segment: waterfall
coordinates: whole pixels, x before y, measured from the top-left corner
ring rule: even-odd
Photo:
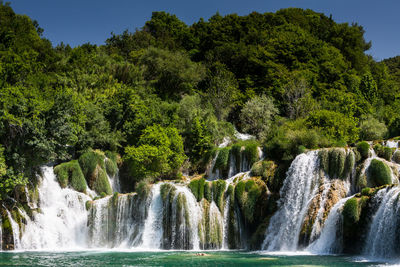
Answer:
[[[318,151],[312,151],[305,154],[300,154],[292,163],[289,169],[281,191],[281,198],[278,204],[279,208],[277,212],[271,218],[262,247],[267,250],[296,250],[302,223],[310,201],[314,195],[319,183],[319,177],[318,172],[319,166]]]
[[[325,222],[321,233],[318,239],[309,245],[308,250],[312,252],[320,254],[324,254],[341,253],[342,245],[342,235],[343,225],[342,216],[341,212],[343,207],[347,200],[353,197],[352,196],[342,199],[334,205],[329,214]]]
[[[398,233],[398,229],[400,205],[399,201],[400,191],[400,187],[395,187],[391,188],[385,188],[380,190],[374,198],[375,203],[379,204],[379,208],[374,215],[367,236],[366,245],[363,251],[365,255],[371,256],[377,258],[389,258],[395,256],[396,252],[398,252],[398,242],[397,238]]]
[[[323,219],[325,210],[325,204],[327,200],[327,195],[330,189],[330,185],[331,185],[329,181],[324,181],[323,188],[324,188],[320,198],[320,202],[319,207],[314,224],[313,225],[310,237],[310,241],[312,241],[316,239],[319,235],[321,231],[321,229],[324,223]]]
[[[39,188],[39,205],[41,212],[34,213],[33,220],[28,220],[21,241],[21,248],[26,249],[48,249],[52,250],[59,249],[73,249],[81,247],[86,247],[87,226],[87,214],[85,206],[86,201],[90,200],[90,197],[82,193],[80,193],[68,188],[62,189],[59,185],[57,181],[52,167],[42,167],[43,179]]]
[[[163,204],[160,192],[160,188],[161,184],[159,183],[152,186],[151,195],[151,200],[147,218],[145,220],[141,248],[148,249],[160,249],[162,239],[163,231],[163,220],[162,222],[163,214]]]
[[[13,218],[10,212],[11,211],[6,210],[8,218],[10,222],[13,233],[14,247],[15,250],[21,249],[20,231],[20,228],[18,224]]]

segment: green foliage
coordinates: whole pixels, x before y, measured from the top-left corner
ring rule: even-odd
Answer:
[[[362,117],[362,119],[360,123],[360,138],[363,140],[378,140],[382,139],[386,136],[388,131],[386,125],[378,120],[371,116],[367,116],[369,117]]]
[[[332,111],[323,110],[313,112],[307,119],[307,122],[310,127],[319,129],[329,138],[334,138],[338,140],[342,140],[346,142],[353,142],[358,140],[358,136],[359,130],[355,119],[344,115],[340,113]]]
[[[159,125],[154,125],[146,128],[140,138],[137,146],[129,146],[125,148],[125,154],[124,158],[129,166],[129,170],[134,182],[142,181],[142,179],[149,178],[154,179],[160,177],[168,177],[166,176],[176,177],[178,171],[185,158],[182,139],[175,127],[169,127],[165,128]]]
[[[254,135],[261,139],[265,139],[269,135],[273,120],[278,111],[273,102],[273,99],[265,96],[259,97],[257,96],[247,101],[240,113],[240,120],[244,131]]]
[[[374,186],[380,186],[393,183],[392,182],[391,171],[389,167],[383,162],[379,160],[373,158],[368,168],[368,171],[370,179]]]
[[[221,179],[214,181],[213,180],[212,185],[213,199],[216,204],[221,212],[223,212],[224,208],[224,193],[226,188],[226,184],[225,180],[219,180]]]
[[[95,179],[93,183],[93,187],[92,187],[95,191],[96,192],[101,195],[103,194],[107,195],[111,195],[112,193],[111,185],[110,184],[107,175],[106,171],[98,166],[95,171]]]
[[[73,161],[68,162],[57,165],[54,169],[54,173],[55,173],[59,183],[62,188],[66,188],[69,184],[74,190],[85,193],[87,188],[86,181],[80,166],[77,160],[73,160]]]
[[[369,153],[370,145],[366,142],[365,141],[357,143],[357,149],[360,154],[362,159],[365,159],[369,157],[370,151]]]

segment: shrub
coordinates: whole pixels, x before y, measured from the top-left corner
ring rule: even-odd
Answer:
[[[362,159],[365,159],[369,157],[369,152],[370,146],[367,142],[363,141],[358,143],[357,144],[357,149],[360,154]]]
[[[382,157],[388,161],[390,161],[392,157],[393,152],[392,148],[388,147],[384,147],[383,149],[383,153]]]
[[[381,139],[385,137],[388,131],[386,125],[378,120],[371,116],[367,116],[369,117],[362,118],[362,120],[360,124],[360,138],[364,140],[376,140]]]
[[[372,182],[374,186],[380,186],[392,183],[391,172],[390,168],[383,162],[379,160],[375,159],[373,159],[370,164],[368,168],[368,171]]]
[[[263,187],[265,187],[265,183],[261,180],[247,179],[249,180],[243,180],[238,183],[235,188],[235,197],[243,214],[246,221],[250,223],[253,223],[255,219],[254,214],[256,211],[256,204],[264,190]]]

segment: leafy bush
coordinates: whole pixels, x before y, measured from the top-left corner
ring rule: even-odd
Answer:
[[[378,140],[382,139],[387,135],[388,131],[386,125],[370,115],[371,116],[365,117],[363,117],[360,123],[360,138],[363,140]]]
[[[105,161],[105,165],[106,171],[109,176],[114,177],[118,171],[118,167],[116,162],[111,159],[107,158]]]
[[[361,194],[364,196],[370,196],[370,195],[372,191],[372,189],[368,187],[366,187],[362,189]]]
[[[259,161],[253,164],[250,174],[252,176],[261,176],[266,182],[274,177],[277,166],[273,161],[269,161],[263,160],[265,161]]]
[[[368,168],[369,175],[375,187],[376,186],[380,186],[393,183],[392,182],[391,171],[389,167],[383,162],[379,160],[375,159],[373,159],[370,164]]]

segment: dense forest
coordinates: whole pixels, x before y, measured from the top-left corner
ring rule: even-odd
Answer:
[[[0,199],[5,200],[19,184],[35,183],[39,167],[50,162],[67,162],[97,148],[116,156],[121,169],[121,178],[132,191],[140,180],[153,181],[159,179],[177,179],[184,173],[194,174],[204,172],[206,163],[225,136],[235,140],[235,131],[251,134],[263,148],[267,158],[279,163],[291,162],[297,154],[307,149],[335,146],[347,146],[361,140],[375,140],[400,136],[400,57],[377,62],[366,53],[372,44],[364,39],[363,27],[357,24],[339,23],[323,14],[296,8],[283,9],[273,13],[252,13],[246,16],[216,14],[207,20],[201,19],[192,25],[187,25],[174,15],[155,11],[142,28],[132,32],[112,33],[103,45],[84,44],[73,48],[63,43],[53,46],[50,41],[42,37],[43,31],[37,22],[24,15],[15,14],[10,4],[0,3]]]

